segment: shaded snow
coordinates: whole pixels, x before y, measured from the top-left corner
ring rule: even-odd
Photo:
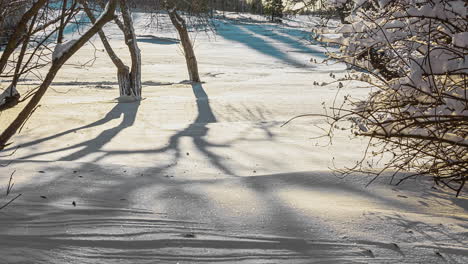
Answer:
[[[109,263],[442,263],[466,263],[468,254],[466,242],[468,201],[438,188],[433,190],[426,179],[417,179],[397,187],[388,184],[390,178],[382,178],[368,188],[364,187],[371,177],[364,175],[353,175],[341,180],[329,171],[335,157],[335,166],[353,165],[365,148],[364,140],[352,139],[345,133],[337,134],[333,145],[322,147],[327,140],[311,140],[324,132],[315,126],[325,125],[325,119],[299,119],[284,127],[279,125],[295,115],[322,112],[321,102],[333,102],[337,90],[334,86],[313,86],[314,81],[330,81],[329,73],[344,74],[345,65],[314,65],[309,59],[323,60],[325,49],[307,41],[309,29],[248,21],[224,19],[217,21],[218,35],[197,34],[195,45],[203,84],[188,84],[184,59],[176,42],[164,45],[145,40],[139,43],[143,56],[143,101],[115,103],[118,92],[114,67],[103,52],[97,52],[98,59],[91,69],[78,69],[72,66],[90,60],[94,50],[89,44],[60,72],[53,88],[5,155],[22,146],[10,157],[0,157],[0,164],[15,161],[7,167],[0,167],[0,186],[6,186],[11,172],[15,169],[13,194],[23,193],[22,197],[0,212],[0,263]],[[170,39],[178,37],[174,31],[153,32],[143,27],[144,17],[136,16],[138,34]],[[350,84],[343,88],[344,94],[364,97],[370,90]],[[105,30],[113,35],[112,45],[123,55],[127,48],[111,26]]]
[[[10,85],[9,87],[2,91],[2,93],[0,95],[0,106],[1,106],[6,103],[7,98],[9,97],[13,97],[18,95],[19,93],[15,86]]]

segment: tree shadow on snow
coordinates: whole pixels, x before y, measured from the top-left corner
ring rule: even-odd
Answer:
[[[93,153],[100,152],[103,146],[114,138],[123,130],[130,127],[134,124],[140,103],[139,100],[135,102],[125,103],[118,103],[101,119],[87,125],[67,130],[63,132],[47,137],[29,142],[22,145],[19,147],[29,147],[50,140],[82,130],[100,126],[105,124],[113,120],[123,117],[121,122],[116,126],[102,131],[98,136],[80,143],[65,147],[49,151],[36,153],[31,155],[24,156],[18,159],[27,159],[48,154],[77,149],[77,151],[58,160],[63,161],[73,161]]]
[[[368,261],[363,246],[370,248],[369,244],[324,239],[332,230],[315,215],[305,212],[281,196],[282,191],[291,187],[297,187],[305,190],[325,192],[337,188],[340,194],[346,195],[353,194],[390,204],[394,203],[377,196],[370,195],[360,189],[349,186],[328,186],[313,179],[319,172],[289,173],[240,178],[181,181],[165,178],[161,169],[152,168],[116,173],[115,168],[108,168],[97,165],[84,164],[74,168],[85,178],[79,179],[61,166],[44,168],[46,172],[59,171],[52,187],[50,182],[30,183],[17,190],[29,194],[27,201],[9,208],[0,220],[0,248],[4,257],[15,256],[21,262],[21,257],[49,262],[67,257],[84,262],[97,258],[103,261],[124,260],[152,263],[156,261],[218,262],[222,261],[241,262],[239,261],[305,263],[312,260],[323,261]],[[135,200],[144,199],[150,204],[163,204],[170,207],[170,216],[131,206]],[[246,211],[245,222],[236,222],[229,220],[231,214],[236,214],[243,206]],[[233,206],[222,206],[228,196],[236,195],[236,190],[241,192]],[[257,234],[249,225],[263,226],[265,234]],[[34,192],[38,190],[47,191],[47,199],[42,199]],[[208,223],[189,217],[203,215]],[[386,245],[375,244],[374,247],[387,250]],[[77,207],[71,206],[71,199],[76,199]],[[251,194],[243,198],[245,192]],[[223,191],[231,191],[229,195]]]
[[[169,138],[168,145],[162,148],[145,150],[111,150],[106,152],[100,159],[109,156],[132,154],[140,153],[145,154],[167,153],[172,152],[174,153],[172,162],[166,166],[161,166],[161,168],[167,169],[176,165],[179,160],[185,155],[182,151],[180,144],[182,138],[190,138],[197,150],[201,152],[209,161],[213,165],[227,175],[235,175],[222,161],[222,157],[217,154],[212,148],[225,148],[229,147],[229,144],[217,144],[209,142],[206,138],[208,134],[209,130],[208,124],[217,122],[216,118],[210,105],[209,99],[201,83],[192,83],[191,87],[196,100],[197,110],[197,115],[194,121],[184,129],[180,130]]]
[[[121,123],[115,127],[102,131],[97,137],[73,145],[49,151],[35,153],[30,155],[23,156],[18,158],[20,160],[27,160],[36,157],[49,154],[72,150],[76,152],[60,158],[59,161],[74,161],[94,153],[98,153],[102,155],[94,160],[94,163],[108,156],[142,153],[159,153],[174,152],[173,157],[173,161],[167,168],[177,164],[177,162],[183,155],[180,145],[181,138],[190,138],[198,150],[217,168],[229,175],[235,175],[230,169],[222,163],[222,158],[211,149],[216,148],[230,147],[228,144],[217,144],[207,141],[206,137],[209,131],[208,124],[212,123],[216,123],[216,118],[211,108],[209,99],[201,83],[192,83],[191,87],[196,100],[197,110],[197,115],[194,121],[190,125],[171,136],[167,146],[158,149],[142,150],[108,150],[103,150],[104,145],[108,143],[124,129],[134,124],[139,105],[139,103],[130,103],[118,104],[103,118],[97,121],[87,125],[72,129],[47,137],[29,142],[21,145],[21,147],[29,147],[63,136],[85,129],[101,126],[115,119],[119,118],[123,115]]]
[[[211,108],[208,96],[203,88],[201,83],[192,83],[192,89],[196,99],[198,113],[195,121],[183,130],[170,137],[170,143],[168,149],[176,149],[176,155],[180,157],[180,152],[178,145],[182,137],[187,137],[191,138],[194,144],[199,151],[209,158],[212,164],[225,173],[229,175],[234,175],[234,173],[227,167],[222,164],[221,159],[216,153],[210,150],[210,148],[225,147],[229,145],[209,143],[205,138],[207,136],[209,129],[206,124],[218,122]],[[197,133],[192,133],[193,129],[199,132]]]
[[[159,37],[152,35],[140,35],[142,36],[138,36],[137,41],[147,43],[161,45],[169,45],[178,44],[181,42],[177,39],[171,38]]]
[[[197,116],[191,124],[170,137],[168,146],[163,148],[146,151],[148,153],[158,153],[174,151],[174,162],[171,164],[177,164],[177,162],[183,155],[181,148],[179,146],[181,139],[185,137],[190,138],[194,144],[197,150],[201,152],[204,156],[208,158],[213,165],[228,175],[234,175],[234,173],[226,166],[222,163],[222,158],[210,149],[215,148],[227,147],[230,145],[224,144],[217,144],[207,141],[205,137],[207,136],[209,131],[208,124],[217,122],[216,118],[210,105],[209,99],[201,83],[192,83],[191,86],[196,99],[197,111]],[[107,155],[122,155],[132,153],[139,153],[139,151],[109,151]]]
[[[312,64],[298,59],[297,57],[290,54],[300,53],[301,56],[308,55],[312,57],[319,57],[323,59],[327,58],[324,51],[311,46],[318,43],[310,38],[311,33],[301,30],[288,27],[284,28],[269,24],[234,24],[229,22],[221,25],[217,31],[219,35],[226,39],[244,44],[260,53],[278,59],[287,64],[300,68],[313,68]],[[276,43],[283,44],[287,47],[285,51],[274,45]]]

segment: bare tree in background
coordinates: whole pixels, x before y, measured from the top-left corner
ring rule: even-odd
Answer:
[[[14,32],[14,29],[19,22],[23,14],[27,11],[28,7],[31,3],[31,0],[19,0],[15,1],[7,0],[0,0],[0,45],[4,45],[8,41],[8,37]]]
[[[170,3],[166,2],[168,9],[168,13],[172,23],[178,32],[182,45],[189,75],[190,81],[195,82],[200,82],[200,78],[198,70],[198,65],[196,57],[193,48],[193,44],[188,33],[187,25],[185,20],[181,17],[177,10],[176,3],[172,2]]]
[[[284,5],[283,4],[283,0],[265,0],[265,10],[266,14],[270,15],[271,21],[281,21],[281,19],[283,16]]]
[[[157,17],[159,13],[163,10],[167,12],[174,27],[178,32],[187,66],[190,81],[195,82],[201,82],[200,78],[197,61],[193,46],[193,42],[189,34],[189,27],[187,21],[182,17],[181,13],[185,13],[188,18],[195,18],[195,21],[188,21],[193,25],[197,26],[200,24],[204,24],[208,29],[210,26],[209,12],[208,4],[211,2],[204,0],[193,0],[189,1],[183,0],[166,0],[158,1],[138,0],[134,0],[136,5],[148,12],[152,13],[153,17]]]

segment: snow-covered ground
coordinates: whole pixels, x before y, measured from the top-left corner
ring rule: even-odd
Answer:
[[[345,133],[336,135],[332,146],[323,146],[327,141],[311,139],[324,133],[315,125],[325,125],[325,120],[318,118],[299,119],[284,127],[279,126],[295,115],[322,112],[322,102],[332,103],[338,89],[333,86],[313,86],[314,82],[331,81],[330,72],[339,75],[345,72],[345,65],[319,65],[310,63],[311,58],[323,60],[325,48],[307,41],[309,28],[301,28],[299,23],[288,22],[290,26],[256,22],[245,19],[222,19],[216,21],[217,34],[196,34],[195,47],[203,84],[186,84],[187,72],[175,32],[166,27],[158,31],[143,28],[144,19],[140,14],[137,21],[143,60],[143,100],[139,103],[115,103],[118,95],[115,69],[97,40],[97,59],[92,67],[84,68],[80,66],[94,57],[94,47],[88,44],[60,73],[54,85],[10,148],[0,158],[0,163],[10,165],[0,168],[0,188],[6,188],[12,172],[15,184],[9,197],[23,193],[14,203],[0,211],[0,263],[362,263],[468,263],[468,201],[429,184],[423,179],[412,180],[400,186],[388,185],[389,179],[382,178],[366,189],[369,175],[354,175],[340,180],[328,167],[350,165],[361,157],[366,141],[351,138]],[[343,95],[365,96],[369,89],[350,84],[344,87]],[[121,39],[115,36],[111,43],[122,55],[127,49]],[[15,110],[2,114],[2,121],[12,116]]]

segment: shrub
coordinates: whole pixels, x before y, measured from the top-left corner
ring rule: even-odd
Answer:
[[[332,30],[325,28],[317,30],[318,39],[325,42],[337,44],[341,47],[340,52],[328,53],[331,59],[344,62],[359,70],[343,79],[364,82],[370,84],[378,89],[363,100],[346,97],[344,105],[340,107],[342,111],[332,117],[333,121],[348,120],[354,124],[351,128],[356,135],[369,137],[375,155],[391,154],[390,160],[386,162],[383,169],[375,172],[361,162],[349,171],[373,171],[377,176],[390,169],[396,173],[403,171],[410,173],[405,179],[419,175],[431,175],[437,184],[442,184],[460,193],[468,177],[468,35],[467,2],[462,0],[354,0],[350,14],[346,19],[348,23]],[[328,0],[331,5],[341,8],[345,0]]]

